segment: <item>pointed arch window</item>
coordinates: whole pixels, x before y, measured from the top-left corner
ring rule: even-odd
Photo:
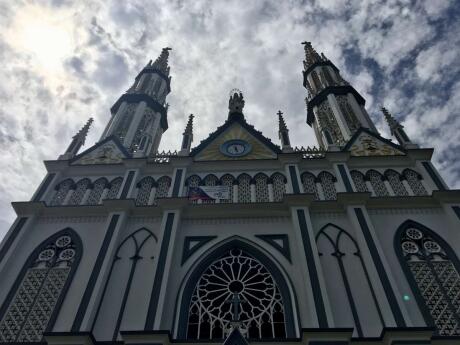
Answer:
[[[335,185],[336,178],[333,175],[328,172],[322,171],[318,176],[319,180],[320,179],[324,194],[325,200],[336,200],[337,198],[337,194],[336,190]]]
[[[315,198],[315,200],[319,200],[319,195],[316,186],[316,179],[314,175],[310,173],[306,172],[305,172],[301,175],[302,185],[303,185],[304,193],[310,193],[314,194]]]
[[[388,196],[389,194],[387,189],[383,181],[383,176],[378,172],[374,170],[371,170],[367,172],[367,176],[373,188],[376,195],[377,196]]]
[[[438,334],[443,336],[454,335],[460,335],[460,286],[459,261],[452,249],[442,238],[424,226],[412,221],[408,221],[400,227],[395,238],[395,248],[407,277],[428,325],[435,326]]]
[[[223,199],[222,198],[221,203],[232,203],[233,201],[233,186],[235,179],[232,175],[228,174],[225,175],[221,177],[221,182],[223,186],[228,186],[229,192],[229,199]]]
[[[265,174],[261,173],[258,173],[254,178],[255,182],[256,202],[267,202],[269,201],[268,188],[268,178]]]
[[[366,185],[364,176],[361,172],[357,171],[351,171],[350,173],[353,181],[356,188],[357,192],[368,192],[368,189]]]
[[[396,196],[407,196],[408,194],[407,190],[406,189],[401,181],[400,176],[396,171],[393,170],[389,170],[385,172],[385,176],[386,176],[393,191]]]
[[[110,184],[110,188],[107,194],[107,199],[116,199],[118,195],[118,193],[122,184],[123,180],[120,176],[119,178],[114,179]]]
[[[276,173],[271,176],[271,178],[273,182],[273,191],[274,201],[277,202],[282,201],[286,192],[286,181],[287,183],[285,176],[280,173]]]
[[[108,182],[105,178],[100,178],[94,182],[94,186],[88,197],[87,204],[90,205],[95,205],[99,204],[103,191]]]
[[[136,198],[136,205],[148,205],[152,188],[153,188],[155,182],[153,178],[149,176],[144,178],[137,184],[138,192]]]
[[[0,342],[37,342],[41,341],[43,333],[52,327],[59,311],[60,305],[73,277],[81,256],[81,241],[72,230],[66,229],[44,241],[29,257],[0,311]]]
[[[90,183],[90,179],[81,179],[76,185],[76,187],[68,202],[69,205],[80,205],[80,204],[87,189]]]
[[[406,169],[403,173],[403,174],[407,181],[414,194],[414,195],[421,196],[426,195],[428,194],[425,188],[421,182],[421,178],[422,179],[420,175],[414,171],[410,169]]]
[[[258,259],[238,248],[233,248],[227,251],[205,269],[194,288],[188,312],[187,330],[186,339],[224,339],[231,330],[231,320],[237,318],[241,323],[241,331],[249,338],[261,339],[266,338],[286,338],[285,308],[280,290],[269,270]],[[235,302],[238,309],[238,315],[235,315]]]
[[[72,179],[66,179],[58,184],[56,188],[56,191],[53,197],[50,202],[50,206],[55,206],[62,205],[66,197],[74,183]]]
[[[243,174],[238,177],[238,202],[241,203],[250,203],[251,201],[251,187],[250,189],[251,178],[248,174]]]

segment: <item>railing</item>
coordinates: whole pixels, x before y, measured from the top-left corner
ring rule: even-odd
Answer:
[[[301,147],[296,147],[294,148],[294,152],[302,154],[302,158],[305,159],[313,159],[324,158],[325,156],[326,151],[324,149],[316,147],[315,146],[311,147],[307,146],[307,148],[300,146]]]

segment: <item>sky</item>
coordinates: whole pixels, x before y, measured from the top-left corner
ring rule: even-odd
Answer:
[[[73,136],[91,116],[95,121],[86,142],[85,149],[97,142],[110,116],[109,108],[131,85],[136,75],[150,59],[155,60],[163,47],[171,47],[170,62],[173,90],[167,98],[169,129],[163,136],[160,149],[178,150],[189,113],[195,114],[194,146],[226,120],[229,92],[233,87],[242,90],[246,100],[245,119],[278,144],[276,111],[283,110],[293,146],[316,145],[313,131],[306,125],[305,90],[302,85],[303,40],[311,41],[318,52],[323,52],[341,71],[342,76],[366,99],[366,107],[381,134],[389,139],[390,135],[379,109],[384,104],[404,126],[411,139],[422,147],[436,148],[433,161],[451,188],[460,188],[460,49],[460,4],[454,0],[380,1],[373,0],[253,1],[94,0],[90,1],[45,0],[41,1],[0,0],[0,154],[2,161],[0,172],[0,239],[16,218],[10,201],[28,201],[46,174],[42,160],[53,160],[63,153]]]

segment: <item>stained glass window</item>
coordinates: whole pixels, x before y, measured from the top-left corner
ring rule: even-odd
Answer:
[[[58,235],[54,236],[42,244],[31,256],[21,276],[19,285],[9,304],[8,308],[0,321],[0,342],[41,342],[42,336],[55,310],[71,275],[78,265],[80,248],[70,231],[65,230]]]

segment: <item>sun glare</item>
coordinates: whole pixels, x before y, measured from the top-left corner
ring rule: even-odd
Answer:
[[[51,72],[59,70],[62,66],[62,61],[72,53],[73,43],[72,26],[69,14],[61,11],[52,11],[46,8],[35,6],[27,6],[18,12],[14,21],[9,37],[10,44],[18,50],[31,54],[36,60],[36,64],[39,69],[43,69],[47,72]]]

